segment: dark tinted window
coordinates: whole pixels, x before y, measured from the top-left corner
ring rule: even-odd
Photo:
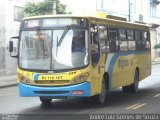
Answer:
[[[108,38],[108,30],[106,26],[99,26],[99,32],[100,44],[101,52],[104,53],[110,52]]]
[[[142,31],[141,34],[142,46],[142,50],[149,50],[150,48],[149,34],[150,33],[146,31]]]
[[[141,49],[141,45],[140,32],[139,30],[135,30],[134,33],[135,33],[134,37],[135,36],[134,38],[136,42],[136,50],[140,51]]]
[[[126,29],[124,28],[120,28],[119,31],[119,50],[122,51],[128,51],[128,42],[126,38],[127,38],[126,35]]]
[[[128,40],[133,40],[134,36],[133,30],[131,29],[127,29],[127,36]]]
[[[128,42],[128,46],[129,50],[136,50],[136,42],[134,38],[134,31],[132,29],[128,29],[130,30],[127,30],[127,34]]]
[[[91,25],[90,32],[91,30],[90,38],[91,36],[91,54],[92,64],[94,68],[97,64],[98,63],[100,54],[99,53],[99,41],[98,30],[98,26],[96,25]]]
[[[118,29],[116,28],[109,28],[108,32],[109,34],[109,44],[110,52],[116,52],[118,49],[118,44],[119,46],[118,41]]]

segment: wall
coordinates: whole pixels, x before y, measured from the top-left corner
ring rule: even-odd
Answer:
[[[134,20],[132,21],[140,21],[148,24],[152,26],[153,25],[154,25],[158,26],[159,23],[160,26],[160,13],[159,15],[160,9],[160,4],[157,4],[156,6],[156,10],[155,8],[154,15],[151,9],[151,1],[149,0],[134,0],[133,5],[134,13],[133,11]],[[151,43],[152,47],[151,46],[152,60],[153,60],[157,57],[160,57],[160,56],[158,56],[158,50],[155,50],[154,47],[156,44],[157,42],[158,44],[158,39],[160,39],[160,36],[158,36],[160,33],[160,29],[156,29],[156,27],[152,28],[154,27],[151,27],[151,37],[150,35],[151,39]],[[139,16],[140,15],[144,16],[142,17],[142,21]]]
[[[5,16],[5,1],[0,1],[0,19],[1,17],[0,22],[1,23],[3,24],[0,24],[0,75],[5,73],[5,46],[4,48],[5,44],[5,32],[6,34],[5,25],[5,19],[7,19],[3,16]]]
[[[19,1],[21,0],[11,0],[13,1],[8,0],[7,4],[7,8],[11,8],[10,9],[6,9],[6,19],[7,17],[6,24],[6,34],[5,47],[6,55],[5,53],[6,63],[6,71],[5,69],[6,75],[16,74],[16,70],[17,60],[18,59],[10,57],[10,53],[8,51],[8,44],[10,39],[10,37],[17,36],[18,36],[19,33],[20,23],[19,21],[15,21],[14,18],[14,7],[17,6],[22,7],[24,6],[24,2],[23,0]]]
[[[9,75],[16,74],[16,68],[17,60],[15,58],[11,58],[9,53],[8,50],[8,42],[9,44],[10,37],[18,35],[20,26],[20,22],[16,21],[14,21],[14,6],[18,6],[23,7],[25,2],[24,0],[3,0],[5,1],[0,1],[0,17],[1,15],[0,23],[3,23],[1,24],[0,25],[0,57],[0,75]]]

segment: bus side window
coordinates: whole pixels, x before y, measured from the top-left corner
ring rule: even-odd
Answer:
[[[92,64],[94,68],[97,64],[99,60],[100,55],[99,52],[99,43],[98,30],[98,26],[96,25],[92,25],[90,29],[91,31],[90,37],[91,39],[91,54]]]
[[[115,52],[119,49],[118,36],[118,32],[117,28],[109,28],[109,32],[108,30],[109,36],[109,44],[110,52]]]
[[[128,46],[129,50],[136,50],[136,42],[134,38],[134,33],[133,29],[128,29],[127,32],[128,42]]]
[[[101,52],[104,53],[108,53],[110,51],[109,48],[108,40],[107,36],[108,38],[107,33],[108,35],[107,27],[105,26],[100,26],[99,28],[99,32],[100,44]]]
[[[149,39],[149,35],[147,31],[143,31],[141,32],[142,40],[142,50],[149,50],[150,49],[150,45],[149,41],[148,37]]]
[[[135,33],[134,38],[136,42],[136,50],[139,51],[141,50],[141,44],[140,35],[140,31],[139,30],[135,30],[134,33]]]
[[[128,51],[128,43],[126,35],[126,29],[124,28],[120,28],[119,31],[119,35],[120,43],[119,47],[120,46],[119,50],[120,48],[120,51]]]

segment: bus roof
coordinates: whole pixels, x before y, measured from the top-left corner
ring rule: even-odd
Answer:
[[[56,17],[60,18],[67,17],[82,18],[95,19],[104,21],[102,20],[106,20],[111,23],[118,25],[127,27],[126,25],[128,25],[128,26],[136,28],[137,27],[142,29],[146,29],[150,28],[146,25],[138,23],[126,22],[128,21],[124,18],[116,16],[108,15],[104,13],[100,12],[94,12],[96,13],[86,14],[81,14],[75,15],[71,14],[67,14],[51,15],[47,15],[33,16],[24,18],[23,20],[35,19],[46,18],[56,18]]]

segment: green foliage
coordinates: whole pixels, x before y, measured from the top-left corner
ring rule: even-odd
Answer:
[[[154,49],[160,49],[160,42],[158,45],[157,43],[154,47]]]
[[[53,0],[44,0],[44,2],[32,3],[28,3],[25,7],[24,11],[27,16],[28,16],[43,15],[52,14],[52,12]],[[59,0],[57,0],[56,8],[57,14],[66,14],[66,5],[62,4],[61,4]]]
[[[66,8],[67,6],[63,4],[60,3],[59,0],[57,2],[57,14],[66,14]]]

